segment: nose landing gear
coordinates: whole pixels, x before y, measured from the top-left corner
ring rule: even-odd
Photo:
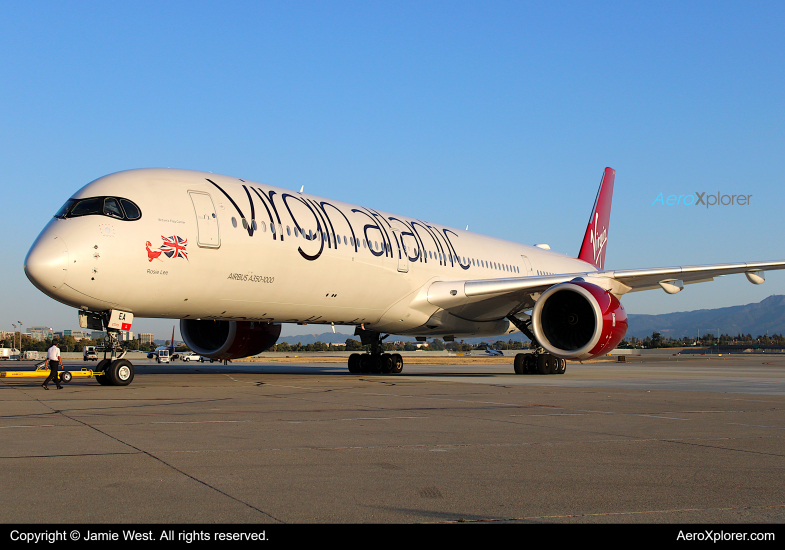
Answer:
[[[126,355],[126,350],[122,351],[118,357],[117,352],[119,348],[118,339],[118,332],[109,328],[103,349],[104,353],[104,359],[97,364],[94,372],[96,379],[101,385],[122,386],[127,386],[133,381],[134,375],[134,365],[129,361],[122,358]]]

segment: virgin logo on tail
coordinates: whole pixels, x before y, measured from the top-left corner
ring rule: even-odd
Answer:
[[[603,176],[585,234],[578,258],[591,264],[600,269],[604,269],[604,263],[612,198],[615,175],[615,170],[606,167]]]
[[[607,241],[607,228],[603,228],[602,233],[598,233],[597,224],[599,214],[595,214],[595,222],[590,233],[590,238],[593,251],[594,264],[601,269],[603,268],[604,258],[604,254],[602,254],[604,247]],[[602,255],[602,260],[600,257]]]

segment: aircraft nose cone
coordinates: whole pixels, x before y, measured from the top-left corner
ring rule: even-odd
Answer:
[[[58,289],[64,284],[67,273],[69,259],[67,246],[61,238],[41,235],[32,246],[25,259],[24,270],[29,280],[42,291],[48,294]]]

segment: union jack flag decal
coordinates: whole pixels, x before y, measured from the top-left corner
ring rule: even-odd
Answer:
[[[182,258],[188,260],[186,248],[187,244],[187,240],[178,236],[174,236],[166,237],[162,235],[163,243],[160,249],[168,258]]]

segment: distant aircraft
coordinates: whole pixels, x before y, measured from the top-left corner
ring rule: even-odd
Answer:
[[[168,351],[169,359],[173,360],[177,359],[179,356],[175,351],[174,341],[175,327],[173,327],[172,337],[169,345],[162,346],[158,346],[153,352],[148,353],[147,358],[151,359],[155,358],[159,356],[161,351],[164,350]]]
[[[503,352],[499,350],[495,350],[490,348],[491,347],[486,346],[486,353],[492,356],[503,356]]]
[[[627,329],[627,316],[619,300],[624,293],[659,288],[672,295],[686,284],[708,281],[717,276],[743,272],[754,285],[764,282],[763,270],[785,269],[785,261],[620,270],[604,269],[615,171],[605,168],[577,259],[551,250],[547,245],[529,246],[395,214],[211,173],[169,169],[138,169],[107,175],[86,185],[69,198],[37,238],[25,260],[25,271],[31,282],[50,297],[78,309],[82,326],[105,326],[113,342],[119,330],[129,330],[134,317],[180,318],[180,331],[188,347],[201,356],[225,360],[254,355],[272,346],[279,338],[282,323],[351,325],[371,352],[349,356],[349,372],[402,372],[402,355],[383,353],[382,340],[391,334],[445,339],[496,336],[522,331],[532,342],[532,352],[514,356],[515,373],[561,373],[568,359],[582,360],[606,354],[621,341]],[[133,379],[133,364],[113,354],[97,366],[109,384],[126,385]]]

